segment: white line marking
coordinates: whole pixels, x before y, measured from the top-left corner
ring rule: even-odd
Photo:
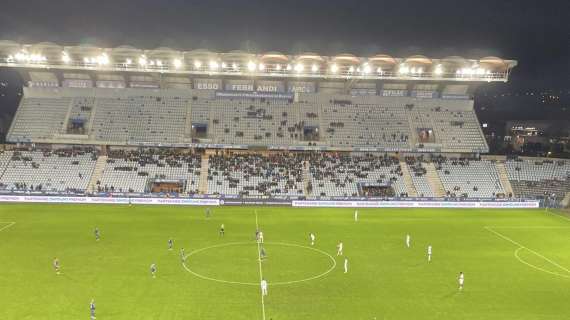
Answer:
[[[259,242],[260,241],[257,241],[258,261],[259,268],[260,282],[260,284],[263,279],[262,269],[261,256],[261,246]],[[261,292],[261,296],[262,314],[262,319],[264,320],[266,319],[264,297],[263,292]],[[256,230],[259,230],[258,219],[257,210],[254,210],[255,214]]]
[[[244,245],[250,245],[254,243],[250,242],[230,242],[232,243],[227,243],[210,246],[198,249],[190,252],[184,256],[184,261],[182,264],[186,271],[201,279],[208,280],[228,284],[259,286],[259,283],[255,282],[245,282],[226,280],[209,277],[198,273],[194,271],[186,265],[185,261],[187,261],[189,257],[201,252],[211,249],[222,247]],[[331,262],[329,269],[322,273],[305,279],[287,281],[277,282],[272,282],[270,286],[290,285],[318,279],[327,275],[335,269],[337,264],[335,258],[327,252],[316,248],[293,243],[277,242],[267,242],[264,244],[273,245],[277,245],[295,247],[311,250],[322,254],[328,257]]]
[[[502,229],[569,229],[570,227],[570,226],[494,226],[490,227],[488,226],[485,228]]]
[[[565,220],[570,221],[570,218],[562,214],[555,213],[551,211],[546,210],[548,211],[546,212],[550,214],[558,217]]]
[[[520,262],[530,267],[543,272],[554,275],[566,278],[570,278],[570,275],[566,275],[558,273],[543,269],[525,261],[521,258],[520,258],[518,254],[520,250],[524,249],[526,248],[520,247],[514,251],[514,255],[519,261]]]
[[[2,231],[9,228],[10,227],[16,224],[16,222],[0,222],[0,224],[2,224],[6,223],[7,225],[0,228],[0,231]]]
[[[491,232],[507,241],[512,243],[519,247],[517,251],[522,248],[523,248],[534,254],[539,257],[540,257],[555,266],[565,271],[570,274],[570,270],[564,267],[548,258],[537,252],[533,250],[528,248],[525,246],[506,236],[497,231],[493,230],[492,228],[488,226],[484,228],[490,232]]]

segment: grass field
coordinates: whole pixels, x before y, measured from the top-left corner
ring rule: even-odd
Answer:
[[[94,297],[97,305],[97,319],[314,319],[499,319],[503,320],[570,319],[570,221],[567,217],[539,210],[361,209],[359,222],[353,221],[353,209],[301,209],[281,207],[214,207],[212,217],[206,220],[203,208],[191,207],[139,206],[29,205],[0,205],[0,319],[89,319],[89,301]],[[257,210],[258,225],[264,233],[267,260],[260,262],[254,236],[256,221]],[[336,257],[336,245],[342,239],[344,251],[349,260],[349,273],[343,274],[343,260]],[[260,271],[269,283],[269,295],[262,301],[259,287]],[[465,272],[465,290],[458,292],[457,275],[461,271]],[[57,276],[52,267],[54,256],[60,259],[62,274]],[[433,262],[427,263],[425,250],[429,243],[433,246]],[[309,247],[308,232],[315,232],[317,239],[314,249]],[[158,264],[157,279],[150,277],[149,265]],[[412,247],[407,250],[403,240],[408,232],[412,237]],[[184,266],[178,254],[183,246],[188,256]],[[93,231],[96,226],[101,230],[102,240],[95,241]],[[174,250],[167,250],[168,237],[175,239]],[[217,234],[221,223],[227,228],[223,238]]]

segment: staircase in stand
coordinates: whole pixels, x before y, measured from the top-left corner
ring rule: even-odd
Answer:
[[[405,185],[406,189],[406,191],[410,197],[417,197],[418,195],[417,190],[413,182],[411,174],[408,166],[406,162],[400,161],[400,164],[399,162],[401,168],[403,181]]]
[[[87,190],[88,193],[94,193],[97,189],[97,182],[101,180],[100,179],[102,175],[107,162],[108,157],[106,155],[102,155],[98,157],[98,158],[94,169],[89,182]]]
[[[207,194],[208,192],[208,177],[209,161],[209,157],[211,153],[209,149],[202,155],[201,162],[200,177],[199,181],[198,190],[199,194]]]
[[[505,165],[503,162],[496,162],[496,166],[498,173],[500,182],[507,196],[511,193],[514,197],[515,196],[510,182],[508,178],[508,177]]]
[[[430,185],[431,189],[433,190],[436,197],[445,197],[446,194],[445,189],[437,172],[434,164],[432,163],[426,163],[425,162],[424,167],[426,170],[426,176]]]
[[[303,183],[304,187],[303,190],[304,194],[306,197],[310,196],[310,194],[308,188],[311,178],[310,173],[309,166],[310,168],[309,161],[303,161]]]

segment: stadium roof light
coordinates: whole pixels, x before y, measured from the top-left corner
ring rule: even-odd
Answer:
[[[133,64],[132,59],[128,58],[125,60],[125,65],[127,65],[127,66],[132,64],[132,62]]]
[[[142,55],[144,56],[139,57],[138,61],[139,65],[143,66],[143,67],[147,65],[148,62],[146,56]]]
[[[319,66],[315,64],[313,64],[311,68],[311,71],[314,72],[318,72],[319,70]]]
[[[247,66],[249,71],[253,72],[254,71],[256,70],[256,65],[253,61],[249,61]]]
[[[218,62],[213,60],[209,62],[209,66],[210,70],[218,70],[219,66]]]
[[[292,66],[289,64],[287,64],[286,68],[288,71],[292,70]]]
[[[423,71],[423,67],[419,67],[417,70],[417,73],[421,75],[422,73],[423,75],[424,69]]]
[[[239,66],[238,65],[238,64],[234,62],[233,64],[232,62],[232,69],[237,70]]]
[[[440,64],[436,66],[434,73],[437,75],[442,75],[443,73],[443,69],[441,64]]]
[[[401,74],[408,74],[410,72],[410,68],[404,64],[400,65],[398,72]]]
[[[331,72],[333,73],[337,73],[339,69],[337,64],[333,64],[331,67]]]
[[[382,74],[383,72],[382,68],[380,67],[378,67],[376,71],[378,72],[376,73]]]
[[[103,53],[96,58],[96,62],[100,65],[105,65],[109,64],[109,58],[107,54],[105,53]]]
[[[350,66],[348,70],[351,74],[352,73],[356,70],[354,70],[354,66]]]
[[[175,68],[176,69],[180,69],[182,66],[182,61],[179,59],[177,58],[173,60],[173,65]]]
[[[294,69],[295,69],[296,72],[300,72],[299,73],[304,71],[304,65],[300,63],[296,64]]]
[[[258,65],[258,69],[261,71],[265,70],[265,65],[262,63],[261,63]]]
[[[202,65],[202,62],[200,60],[196,60],[195,59],[194,64],[195,69],[200,69]]]
[[[275,67],[276,70],[279,71],[282,69],[282,68],[280,64],[277,64]]]
[[[221,65],[222,69],[223,69],[227,68],[227,64],[224,62],[222,62]]]
[[[364,74],[369,74],[371,72],[371,68],[370,65],[366,64],[365,64],[362,69]]]
[[[62,54],[62,61],[67,64],[71,62],[71,59],[67,52],[63,51]]]

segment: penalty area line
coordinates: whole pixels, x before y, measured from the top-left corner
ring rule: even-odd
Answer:
[[[553,265],[566,272],[570,275],[570,270],[563,266],[562,266],[554,261],[535,251],[506,236],[490,227],[486,226],[484,229],[515,245],[519,247],[515,252],[515,257],[521,262],[527,265],[531,265],[523,261],[518,257],[518,253],[520,249],[524,249],[532,253],[548,262]],[[546,271],[539,268],[534,266],[534,268],[542,271]],[[552,272],[547,272],[550,273]]]

